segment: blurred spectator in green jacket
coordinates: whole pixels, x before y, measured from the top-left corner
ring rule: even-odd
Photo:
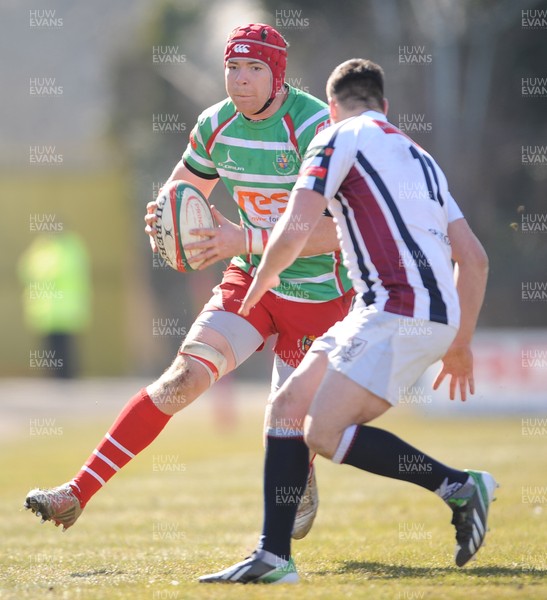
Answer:
[[[79,375],[79,365],[76,336],[89,325],[91,314],[91,289],[88,252],[80,236],[70,231],[41,233],[26,250],[19,260],[19,276],[25,287],[23,302],[25,320],[29,329],[41,337],[43,342],[46,360],[41,360],[41,366],[47,369],[53,377],[72,378]]]

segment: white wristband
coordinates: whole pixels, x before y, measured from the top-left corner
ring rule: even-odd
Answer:
[[[265,248],[270,235],[270,230],[266,229],[244,227],[245,231],[245,238],[246,250],[248,254],[263,254]]]

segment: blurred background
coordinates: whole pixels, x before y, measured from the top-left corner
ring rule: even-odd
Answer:
[[[1,0],[2,110],[0,116],[0,189],[3,209],[0,316],[0,377],[7,379],[136,377],[155,378],[168,366],[182,339],[225,267],[220,263],[202,273],[178,274],[153,255],[143,230],[145,209],[185,150],[189,133],[202,110],[224,98],[223,49],[229,31],[237,25],[258,20],[276,26],[290,43],[287,82],[323,99],[326,77],[338,63],[355,56],[370,58],[384,66],[391,121],[433,154],[446,172],[453,194],[490,255],[490,279],[476,346],[479,411],[545,412],[547,383],[547,0],[346,0],[342,3],[324,1],[220,0],[97,0],[90,2],[67,0]],[[269,348],[241,367],[239,377],[267,381],[272,364]],[[447,403],[434,403],[427,376],[405,401],[428,410],[447,410]],[[225,215],[236,220],[235,205],[220,184],[211,199]]]

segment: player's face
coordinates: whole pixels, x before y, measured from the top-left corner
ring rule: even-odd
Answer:
[[[266,66],[259,62],[255,62],[248,60],[231,60],[226,64],[225,73],[226,91],[234,103],[238,111],[246,116],[250,117],[261,109],[269,98],[271,90],[271,72]]]

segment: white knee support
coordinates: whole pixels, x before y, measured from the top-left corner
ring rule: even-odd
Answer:
[[[185,341],[182,345],[179,354],[186,356],[200,363],[207,371],[209,375],[211,385],[225,374],[227,366],[227,361],[224,355],[212,346],[198,341]]]
[[[263,344],[264,340],[259,332],[245,319],[239,315],[222,310],[202,312],[195,321],[187,337],[193,339],[192,330],[195,326],[199,332],[200,328],[211,329],[222,335],[230,346],[235,360],[236,367],[243,363],[250,356]]]

